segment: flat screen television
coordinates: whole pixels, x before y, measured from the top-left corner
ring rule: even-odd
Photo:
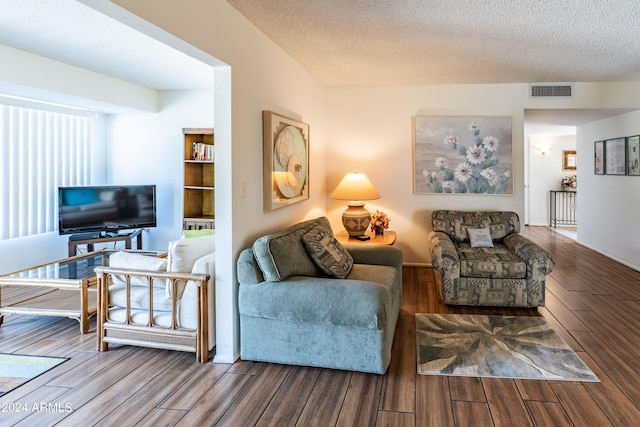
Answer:
[[[156,185],[126,185],[124,186],[90,186],[58,187],[58,202],[59,234],[65,234],[95,233],[110,234],[125,230],[156,227]]]

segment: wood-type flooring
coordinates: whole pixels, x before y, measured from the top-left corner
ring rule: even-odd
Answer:
[[[546,307],[538,309],[496,309],[446,306],[440,302],[430,267],[404,267],[404,298],[394,342],[391,364],[386,375],[381,375],[243,361],[232,364],[196,363],[194,354],[124,346],[111,346],[108,352],[97,352],[95,332],[81,336],[75,320],[34,316],[6,315],[0,330],[0,352],[70,357],[65,363],[0,398],[0,425],[36,426],[174,426],[420,426],[640,426],[640,273],[593,251],[546,227],[527,227],[523,232],[551,252],[557,265],[547,280]],[[497,379],[416,375],[415,312],[533,315],[541,314],[601,379],[601,383]],[[3,291],[3,301],[12,297]]]

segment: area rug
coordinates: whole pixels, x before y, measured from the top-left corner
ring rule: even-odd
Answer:
[[[20,386],[34,378],[44,373],[69,359],[64,358],[20,355],[0,353],[0,396]]]
[[[416,333],[418,373],[424,375],[441,375],[485,377],[600,382],[597,377],[541,316],[502,316],[439,314],[417,314],[416,316]]]

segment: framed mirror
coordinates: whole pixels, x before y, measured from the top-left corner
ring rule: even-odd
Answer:
[[[562,150],[562,171],[576,171],[577,161],[577,156],[575,150]]]

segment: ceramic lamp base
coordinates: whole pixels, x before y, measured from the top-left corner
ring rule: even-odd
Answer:
[[[350,237],[354,237],[364,235],[370,223],[370,214],[364,207],[364,202],[350,202],[346,211],[345,210],[342,216],[342,220],[343,224]]]

